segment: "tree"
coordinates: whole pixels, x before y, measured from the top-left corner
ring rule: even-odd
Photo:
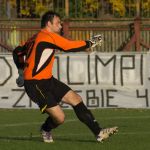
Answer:
[[[69,1],[70,11],[70,17],[73,17],[77,18],[78,17],[82,18],[87,17],[97,17],[97,14],[99,13],[97,13],[101,4],[98,0],[75,0],[73,1]]]
[[[142,11],[142,16],[145,17],[146,17],[148,13],[149,15],[148,16],[150,17],[150,1],[148,0],[143,0],[141,4],[141,11],[142,9],[141,13]]]
[[[0,7],[1,5],[0,13],[0,17],[3,18],[5,17],[10,18],[18,17],[25,18],[37,18],[41,16],[45,11],[49,10],[53,10],[60,13],[63,17],[78,18],[89,18],[89,17],[93,18],[104,17],[107,15],[111,17],[134,17],[137,15],[136,10],[137,10],[137,6],[136,4],[137,0],[0,0]],[[150,0],[139,0],[141,5],[140,6],[141,17],[150,17]],[[68,5],[64,5],[67,3],[68,1]],[[67,15],[69,16],[64,16]]]
[[[113,15],[117,17],[121,17],[125,16],[126,9],[125,8],[124,1],[122,0],[109,0],[109,4],[110,3],[112,7],[111,6],[112,9],[112,13],[115,14]]]
[[[36,18],[40,17],[43,13],[51,8],[54,8],[52,7],[53,5],[53,0],[16,0],[17,6],[17,12],[20,14],[17,16],[24,18]]]

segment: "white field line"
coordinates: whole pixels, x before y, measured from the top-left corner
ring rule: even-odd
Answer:
[[[116,117],[111,117],[101,118],[104,119],[109,119],[107,120],[112,119],[149,119],[150,117],[150,116],[121,116],[123,117],[119,116],[114,116]]]
[[[41,122],[23,122],[21,123],[16,123],[10,124],[12,123],[8,124],[0,124],[0,127],[11,127],[22,126],[35,125],[39,125],[43,123]],[[110,117],[102,118],[104,117],[101,118],[100,116],[101,120],[109,120],[112,119],[110,120],[119,119],[149,119],[150,117],[150,116],[129,116],[131,117],[127,116],[121,117],[117,116],[119,117]],[[69,119],[65,121],[65,123],[74,122],[79,120],[77,119]]]

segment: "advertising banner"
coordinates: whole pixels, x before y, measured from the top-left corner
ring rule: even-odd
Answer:
[[[68,53],[58,54],[55,56],[55,60],[53,72],[54,77],[68,85],[82,97],[85,104],[90,108],[150,108],[150,56],[149,52],[147,53],[115,52],[117,53],[102,53],[94,52],[89,54],[87,53]],[[0,108],[38,108],[37,105],[32,102],[25,93],[24,88],[17,87],[16,83],[16,79],[18,75],[16,67],[10,54],[2,55],[1,53],[0,58]],[[63,108],[71,108],[70,106],[62,103],[61,104]]]

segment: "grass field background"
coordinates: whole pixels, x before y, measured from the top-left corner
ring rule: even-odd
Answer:
[[[16,109],[0,109],[0,150],[61,150],[150,150],[150,109],[96,109],[92,110],[93,113],[98,121],[102,127],[110,127],[116,125],[119,127],[119,131],[116,135],[112,136],[106,141],[102,143],[98,143],[93,135],[85,125],[79,122],[72,110],[64,110],[66,115],[66,119],[65,123],[58,128],[53,131],[54,138],[55,142],[50,144],[44,143],[41,140],[39,129],[41,124],[47,116],[42,114],[41,114],[39,110],[35,110],[29,109],[30,110]]]

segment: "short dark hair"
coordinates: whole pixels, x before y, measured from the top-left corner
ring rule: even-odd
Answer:
[[[60,18],[60,15],[58,13],[51,11],[46,12],[42,17],[41,20],[41,28],[44,28],[46,25],[48,21],[52,22],[55,15],[56,16]]]

